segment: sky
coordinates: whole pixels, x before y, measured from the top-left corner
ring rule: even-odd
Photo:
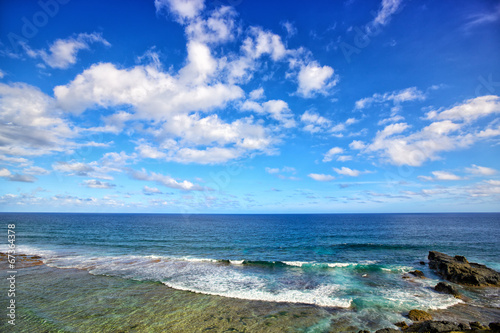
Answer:
[[[0,2],[0,212],[126,212],[149,213],[348,213],[431,212],[500,212],[500,1],[362,0],[327,1],[193,0],[82,1],[72,0],[5,0]]]

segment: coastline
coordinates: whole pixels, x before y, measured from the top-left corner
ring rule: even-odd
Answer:
[[[50,267],[42,263],[39,257],[19,255],[18,280],[19,301],[16,331],[73,332],[86,332],[90,330],[105,332],[163,332],[308,332],[357,332],[361,330],[375,331],[379,329],[394,326],[377,323],[362,323],[353,321],[352,316],[355,310],[326,308],[312,305],[245,300],[202,294],[172,289],[159,282],[133,280],[101,275],[93,275],[86,271],[72,268],[63,269]],[[462,303],[443,310],[428,310],[435,320],[442,320],[465,323],[476,321],[486,324],[500,320],[500,308],[486,308]],[[0,328],[10,331],[4,320]],[[1,261],[0,268],[4,270],[5,260]]]

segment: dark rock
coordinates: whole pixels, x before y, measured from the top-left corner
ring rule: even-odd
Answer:
[[[417,332],[424,332],[435,333],[444,332],[457,331],[461,331],[463,326],[460,325],[452,322],[444,321],[428,321],[421,323]]]
[[[454,257],[456,261],[464,263],[469,263],[465,256],[461,256],[457,255]]]
[[[490,328],[487,326],[485,326],[480,323],[476,321],[477,322],[471,322],[469,323],[471,331],[472,330],[487,330]]]
[[[394,325],[402,329],[403,330],[407,329],[409,327],[407,323],[404,321],[396,323]]]
[[[416,271],[410,271],[409,274],[411,274],[417,277],[421,278],[425,278],[425,276],[423,272],[419,270],[414,270]]]
[[[434,288],[436,291],[444,293],[449,294],[456,296],[459,296],[460,294],[456,288],[450,285],[443,282],[439,282]]]
[[[489,328],[494,332],[500,332],[500,322],[493,322],[489,324]]]
[[[454,257],[435,251],[430,251],[428,256],[429,262],[429,267],[434,270],[445,279],[455,283],[472,286],[500,286],[500,273],[487,267],[487,266],[475,263],[469,263],[465,257],[459,256]]]
[[[460,323],[459,322],[458,326],[462,332],[463,331],[470,330],[470,326],[468,324]]]
[[[425,262],[423,261],[418,262],[421,264],[419,265],[425,265]]]
[[[432,320],[432,315],[422,310],[412,309],[414,310],[409,311],[408,318],[413,321],[427,321]]]
[[[358,333],[370,333],[370,331],[365,330],[362,330],[358,331]]]
[[[375,332],[376,333],[401,333],[401,331],[396,329],[390,328],[383,328],[385,329],[380,329]]]

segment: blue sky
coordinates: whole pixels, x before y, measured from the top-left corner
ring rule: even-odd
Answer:
[[[223,213],[461,212],[500,211],[500,3],[496,1],[454,1],[358,0],[305,2],[301,1],[195,0],[110,1],[26,0],[0,3],[0,211]]]

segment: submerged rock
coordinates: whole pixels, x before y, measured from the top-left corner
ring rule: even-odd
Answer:
[[[421,310],[414,309],[410,311],[409,310],[408,318],[413,321],[425,321],[432,320],[432,315],[431,315],[425,311]]]
[[[477,322],[471,322],[469,323],[471,330],[489,330],[489,327],[482,324],[476,321]]]
[[[404,331],[411,332],[424,332],[435,333],[455,331],[464,331],[468,328],[465,325],[447,321],[427,321],[411,325],[409,329]]]
[[[380,329],[375,332],[376,333],[401,333],[401,331],[396,329],[390,328],[383,328],[385,329]]]
[[[489,324],[489,328],[494,332],[500,332],[500,322],[493,322]]]
[[[409,327],[407,323],[404,321],[400,321],[402,322],[395,323],[394,325],[402,329],[403,330],[407,329]]]
[[[428,256],[429,262],[429,267],[434,270],[445,279],[459,284],[473,286],[500,286],[500,273],[483,265],[475,263],[469,263],[465,257],[461,256],[452,257],[448,255],[435,251],[430,251]]]
[[[419,270],[413,270],[415,271],[410,271],[409,274],[410,274],[417,277],[421,278],[425,278],[425,276],[423,272]]]
[[[456,288],[450,285],[443,282],[439,282],[434,288],[436,291],[452,295],[457,296],[457,297],[461,295],[460,294]]]

